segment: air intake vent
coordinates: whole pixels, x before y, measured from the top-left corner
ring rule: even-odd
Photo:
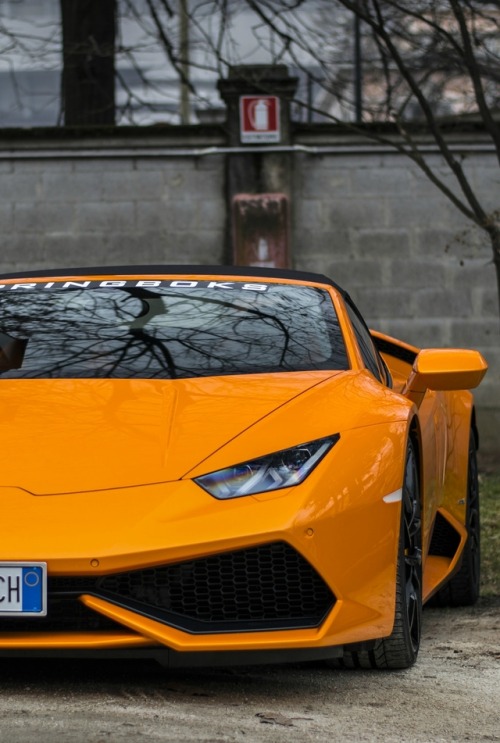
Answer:
[[[429,555],[453,558],[460,544],[460,536],[451,524],[437,511],[429,551]]]
[[[318,626],[335,603],[335,597],[320,576],[302,556],[286,543],[274,543],[216,555],[180,563],[108,576],[99,580],[93,593],[125,607],[190,632],[221,632],[310,627]]]
[[[0,633],[22,632],[37,633],[76,632],[90,633],[114,630],[122,633],[126,631],[123,626],[87,608],[74,596],[69,595],[57,599],[49,593],[48,598],[48,611],[46,617],[26,617],[18,616],[0,619]]]
[[[79,595],[88,594],[99,597],[153,619],[192,633],[242,632],[316,627],[321,623],[335,603],[335,597],[318,573],[295,549],[282,541],[168,565],[105,576],[97,579],[91,576],[48,577],[48,616],[44,618],[11,618],[0,621],[0,631],[31,631],[40,632],[71,631],[90,632],[108,630],[123,631],[123,626],[87,608],[78,601]]]

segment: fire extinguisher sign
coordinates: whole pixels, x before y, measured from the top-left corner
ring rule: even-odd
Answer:
[[[240,139],[243,144],[260,143],[280,143],[280,123],[279,100],[278,96],[254,95],[240,97]]]

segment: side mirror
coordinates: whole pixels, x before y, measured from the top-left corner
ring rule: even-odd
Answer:
[[[486,373],[488,366],[484,358],[478,351],[466,349],[423,349],[418,354],[414,362],[413,367],[402,393],[419,407],[427,389],[445,391],[473,389],[478,386]]]

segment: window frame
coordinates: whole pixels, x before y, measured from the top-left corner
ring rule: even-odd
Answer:
[[[365,367],[380,382],[388,387],[392,387],[392,378],[387,366],[375,345],[366,322],[359,311],[350,298],[345,296],[345,306],[352,329],[356,338],[357,345]]]

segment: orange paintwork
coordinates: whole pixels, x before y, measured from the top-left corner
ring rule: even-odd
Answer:
[[[384,352],[395,382],[390,390],[365,370],[340,294],[330,286],[300,280],[301,285],[319,286],[331,295],[339,316],[351,366],[349,372],[322,371],[166,380],[132,379],[46,379],[0,380],[0,434],[3,458],[1,490],[4,525],[0,559],[4,561],[46,561],[50,576],[99,575],[177,562],[277,540],[287,542],[306,558],[330,587],[338,600],[323,623],[314,629],[192,635],[85,593],[79,599],[91,609],[117,621],[124,630],[95,633],[0,633],[0,648],[107,648],[165,646],[179,651],[240,650],[325,647],[389,636],[394,621],[394,592],[404,461],[410,427],[416,424],[420,439],[424,546],[424,599],[452,573],[465,540],[465,491],[468,441],[473,403],[470,392],[456,390],[460,380],[477,383],[487,367],[476,352],[449,352],[452,368],[443,368],[444,351],[421,351],[414,366]],[[213,498],[193,481],[195,477],[339,432],[341,438],[300,486],[224,501]],[[462,537],[455,559],[426,558],[433,521],[438,508]],[[131,277],[103,273],[92,280]],[[269,278],[268,283],[295,284],[295,280]],[[376,337],[395,344],[400,342],[378,333]],[[255,277],[237,276],[238,281],[256,281]],[[417,353],[418,349],[402,343],[399,347]],[[224,273],[202,278],[224,280]],[[182,277],[196,280],[196,272]],[[61,281],[60,275],[42,279]]]
[[[261,376],[221,377],[159,381],[147,379],[63,379],[3,380],[0,402],[0,435],[4,457],[3,484],[22,488],[34,494],[50,494],[112,489],[177,480],[238,434],[285,403],[332,376],[334,371],[275,375],[272,386],[263,385]],[[51,436],[45,435],[50,424]]]
[[[488,367],[484,359],[479,352],[467,349],[424,349],[417,355],[410,375],[401,393],[419,405],[427,390],[458,390],[471,389],[478,386],[486,373]]]

